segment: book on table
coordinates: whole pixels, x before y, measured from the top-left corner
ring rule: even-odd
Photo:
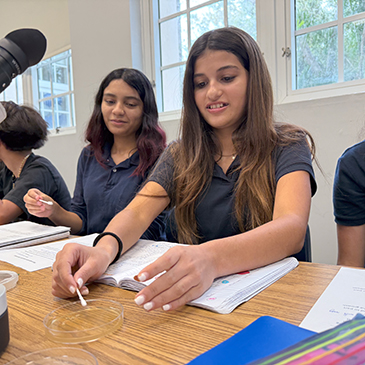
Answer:
[[[218,313],[227,314],[231,312],[240,304],[247,301],[273,283],[292,270],[298,265],[298,261],[294,257],[290,257],[269,265],[256,269],[226,276],[215,279],[211,287],[200,297],[188,303],[190,305],[199,307],[213,311]],[[108,268],[107,271],[96,281],[98,282],[134,291],[140,291],[156,279],[156,277],[143,283],[133,279],[141,270],[161,256],[169,249],[177,245],[176,243],[150,241],[141,239],[130,249],[115,263]]]
[[[29,221],[20,221],[11,223],[0,226],[0,249],[10,249],[30,246],[42,243],[63,239],[69,237],[70,233],[70,227],[58,226],[48,226]]]

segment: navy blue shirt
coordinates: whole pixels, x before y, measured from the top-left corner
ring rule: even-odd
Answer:
[[[335,174],[333,192],[333,201],[335,222],[341,225],[348,226],[357,226],[365,224],[365,140],[347,149],[338,160]]]
[[[234,190],[235,184],[239,176],[239,171],[234,170],[241,165],[237,156],[225,174],[219,165],[215,162],[212,180],[210,186],[206,189],[196,205],[195,216],[197,221],[198,233],[201,236],[200,243],[215,239],[227,237],[241,233],[234,211]],[[316,193],[316,184],[312,165],[311,154],[307,143],[303,141],[303,143],[297,143],[289,146],[277,147],[273,153],[275,168],[275,177],[277,181],[286,174],[300,170],[307,171],[310,176],[312,196]],[[172,202],[174,189],[173,184],[173,156],[168,148],[161,157],[161,159],[156,168],[151,174],[148,181],[154,181],[161,185],[166,191]],[[175,230],[174,218],[170,218],[170,222],[166,223],[166,232],[168,241],[177,242],[177,233]]]
[[[60,174],[53,164],[47,159],[41,156],[31,154],[27,159],[23,167],[19,178],[15,179],[12,172],[4,165],[0,169],[0,199],[8,200],[12,202],[22,209],[23,213],[17,220],[30,220],[41,224],[54,225],[48,218],[40,218],[29,214],[26,208],[23,198],[30,188],[34,188],[38,189],[52,198],[64,209],[69,210],[71,205],[71,197],[65,182]]]
[[[132,175],[139,163],[139,154],[137,150],[131,157],[117,165],[116,165],[111,157],[111,153],[110,146],[106,146],[104,154],[105,166],[103,166],[97,161],[89,146],[85,147],[82,151],[78,161],[76,185],[72,202],[71,211],[77,214],[81,219],[83,223],[81,231],[77,234],[84,234],[101,233],[115,215],[127,206],[134,197],[144,181],[146,177]],[[164,220],[163,214],[155,220],[141,238],[155,240],[159,240],[164,238]]]

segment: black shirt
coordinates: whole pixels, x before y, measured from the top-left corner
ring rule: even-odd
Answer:
[[[18,206],[24,213],[17,219],[22,220],[28,220],[43,224],[54,225],[48,218],[40,218],[29,214],[26,208],[23,198],[30,188],[36,188],[56,201],[60,206],[69,211],[71,204],[71,197],[65,182],[60,174],[53,164],[49,160],[44,157],[32,154],[27,159],[23,167],[19,178],[15,179],[12,172],[3,164],[0,170],[0,199],[9,200]]]

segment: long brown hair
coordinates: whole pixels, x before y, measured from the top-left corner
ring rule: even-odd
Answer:
[[[193,79],[196,60],[207,50],[223,50],[235,55],[249,74],[245,114],[240,125],[233,133],[232,140],[240,160],[239,177],[235,187],[235,205],[234,212],[242,232],[252,229],[272,220],[276,185],[275,178],[275,168],[272,155],[274,148],[279,145],[286,145],[302,141],[308,137],[312,153],[314,157],[314,144],[311,136],[305,130],[293,125],[275,123],[273,116],[273,94],[271,80],[266,63],[256,42],[249,34],[235,27],[228,27],[207,32],[200,37],[191,48],[187,62],[184,80],[182,120],[180,126],[180,141],[173,150],[175,171],[174,179],[176,191],[173,199],[179,242],[190,243],[198,242],[199,238],[195,216],[195,210],[197,199],[209,185],[212,179],[214,164],[214,156],[221,153],[220,149],[212,129],[199,112],[194,99],[194,84]]]

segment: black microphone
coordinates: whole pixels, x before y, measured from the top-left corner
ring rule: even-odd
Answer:
[[[11,32],[2,39],[0,39],[0,93],[8,87],[12,79],[24,72],[28,67],[37,64],[43,57],[46,51],[47,41],[44,35],[39,30],[33,29],[28,29],[19,29]]]

